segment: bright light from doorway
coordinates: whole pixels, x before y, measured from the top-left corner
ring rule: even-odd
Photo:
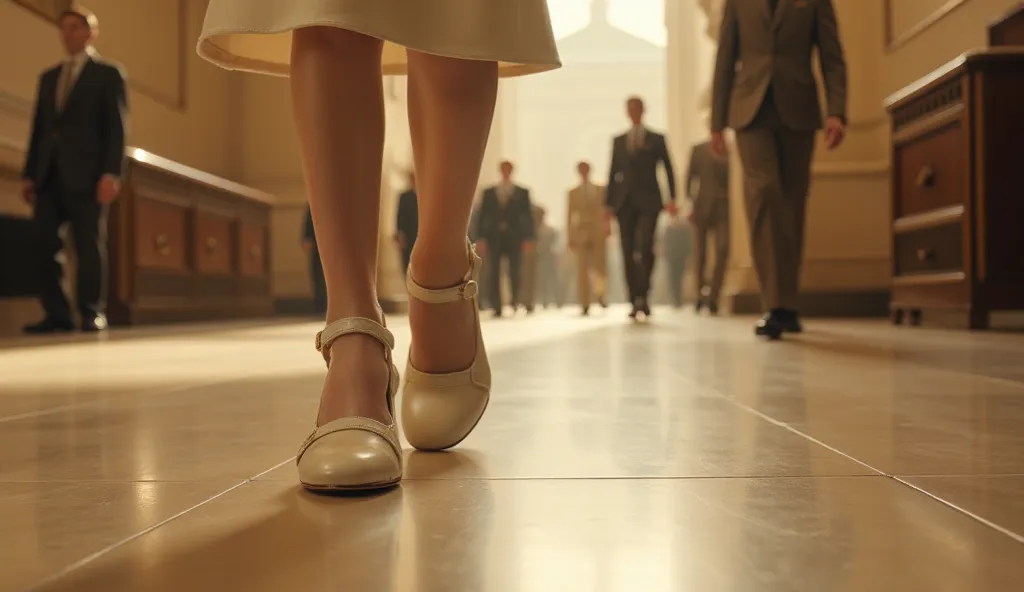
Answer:
[[[609,9],[609,17],[612,23],[619,28],[661,46],[666,45],[667,35],[664,24],[664,0],[608,0]],[[586,26],[589,19],[591,0],[547,0],[556,37],[560,39]]]

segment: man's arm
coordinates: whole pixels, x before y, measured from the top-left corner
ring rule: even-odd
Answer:
[[[661,142],[661,159],[666,173],[669,189],[670,202],[675,203],[677,195],[675,175],[671,157],[667,145],[667,139],[662,135]]]
[[[713,80],[711,126],[711,132],[719,132],[727,128],[729,108],[734,80],[738,49],[738,26],[736,16],[735,0],[725,0]]]
[[[829,117],[837,117],[846,123],[847,93],[847,69],[833,2],[832,0],[824,0],[819,6],[815,31],[817,44],[819,49],[820,65],[825,86],[827,101],[827,113]]]
[[[119,178],[121,176],[125,154],[125,142],[128,112],[125,78],[123,72],[118,68],[111,66],[109,75],[110,79],[103,89],[101,112],[105,143],[103,174]]]
[[[694,179],[696,175],[696,161],[698,153],[698,147],[694,146],[691,152],[686,178],[685,195],[689,201],[693,201],[695,197],[693,189]]]
[[[32,180],[32,176],[36,171],[38,167],[39,149],[39,144],[41,140],[42,128],[42,114],[41,110],[42,102],[42,92],[44,75],[39,79],[34,107],[33,123],[31,129],[28,151],[24,167],[21,175],[23,179]]]
[[[529,190],[524,188],[523,190],[522,210],[521,214],[527,230],[524,240],[529,241],[536,241],[537,233],[534,222],[532,203]]]

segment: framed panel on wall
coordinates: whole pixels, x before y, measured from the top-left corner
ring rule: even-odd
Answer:
[[[72,4],[72,0],[11,0],[50,21],[57,22],[62,14],[70,8]]]
[[[969,0],[884,0],[884,14],[885,38],[886,48],[891,51],[897,49],[916,37],[939,21],[949,16],[957,9],[966,4]]]

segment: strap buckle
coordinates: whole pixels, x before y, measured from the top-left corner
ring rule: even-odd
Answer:
[[[460,298],[464,300],[469,300],[477,296],[479,289],[477,282],[474,280],[470,280],[462,285],[458,289]]]

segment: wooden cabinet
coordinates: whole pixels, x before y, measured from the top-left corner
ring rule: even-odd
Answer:
[[[990,311],[1024,309],[1024,240],[1024,190],[1021,181],[1024,162],[1024,48],[995,48],[967,53],[886,100],[893,127],[893,295],[891,304],[895,322],[902,322],[908,311],[912,322],[919,322],[922,309],[962,310],[969,314],[971,328],[987,328]]]
[[[110,286],[108,292],[108,315],[112,324],[120,325],[211,320],[267,316],[273,311],[268,258],[271,198],[259,192],[178,164],[134,148],[129,153],[123,191],[110,213]]]

